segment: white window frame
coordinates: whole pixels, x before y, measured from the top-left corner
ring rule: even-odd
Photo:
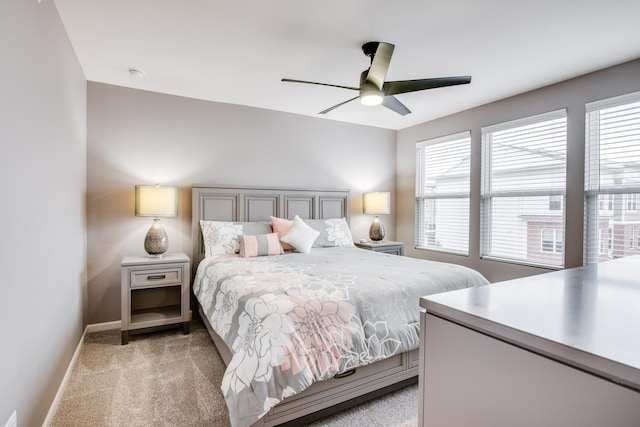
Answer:
[[[563,230],[561,229],[547,227],[543,227],[540,231],[541,240],[540,247],[542,253],[546,253],[559,254],[563,253],[564,243],[563,234]],[[552,235],[552,239],[544,239],[545,231],[551,231],[553,236]],[[551,242],[551,250],[545,250],[545,246],[544,244],[545,240]],[[558,237],[559,234],[560,240]]]
[[[636,212],[637,210],[637,198],[636,193],[632,193],[630,194],[626,194],[625,197],[625,207],[628,212]]]
[[[482,127],[482,158],[481,171],[482,175],[481,186],[481,219],[480,258],[511,262],[522,265],[544,266],[550,268],[564,268],[564,246],[562,256],[559,262],[554,259],[533,259],[495,254],[492,248],[492,233],[493,198],[525,197],[545,197],[560,196],[562,201],[562,208],[565,205],[566,189],[567,109],[561,109],[494,125]],[[491,172],[492,168],[492,146],[491,135],[500,131],[514,129],[558,119],[565,119],[565,150],[564,155],[565,167],[564,184],[562,190],[542,188],[524,189],[517,191],[497,191],[492,188]],[[562,209],[562,217],[559,223],[563,235],[565,234],[566,210]],[[545,255],[550,252],[541,252]]]
[[[552,195],[554,196],[549,196],[549,210],[552,211],[558,210],[562,210],[563,206],[562,205],[563,200],[562,196]]]
[[[604,231],[602,228],[598,228],[598,242],[599,254],[602,254],[606,253],[605,248],[605,236],[603,232]]]
[[[470,188],[471,183],[470,176],[470,161],[467,173],[469,187],[464,192],[439,192],[435,194],[424,194],[426,176],[425,165],[425,152],[430,146],[463,140],[467,147],[469,157],[471,153],[471,130],[421,141],[416,144],[416,207],[415,248],[450,253],[468,256],[469,250]],[[458,239],[462,242],[463,249],[448,246],[437,239],[438,231],[437,215],[434,223],[426,223],[425,201],[429,203],[429,210],[436,210],[438,201],[450,201],[466,199],[469,210],[465,213],[467,222],[465,227],[460,227]]]
[[[600,199],[599,200],[599,210],[602,211],[607,211],[609,212],[613,210],[613,200],[612,195],[608,194],[602,194]]]
[[[623,178],[622,182],[612,185],[601,182],[601,170],[604,160],[600,158],[602,142],[601,117],[603,110],[640,103],[640,91],[628,94],[592,102],[585,105],[585,203],[583,262],[585,265],[597,263],[607,259],[625,256],[624,250],[629,248],[623,236],[621,241],[614,242],[611,229],[608,236],[607,254],[603,254],[599,247],[599,230],[601,221],[625,221],[624,215],[628,212],[637,212],[637,196],[640,192],[640,183],[628,182]],[[636,141],[640,140],[640,132],[632,133],[625,129],[628,135],[626,145],[635,148],[628,150],[630,154],[640,153],[640,148],[635,149]],[[631,118],[637,122],[640,112],[633,116],[626,110],[618,119],[622,121],[627,121]],[[605,200],[609,202],[609,207],[614,207],[605,212],[599,205]],[[623,214],[622,218],[613,218],[619,210]],[[638,238],[638,245],[640,248],[640,232]]]
[[[610,227],[607,229],[608,241],[607,248],[610,253],[613,249],[613,238],[614,232],[612,227]]]

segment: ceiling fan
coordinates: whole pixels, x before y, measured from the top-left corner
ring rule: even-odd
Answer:
[[[359,98],[364,105],[382,105],[403,116],[412,112],[393,95],[436,88],[470,83],[472,76],[460,76],[384,82],[395,46],[389,43],[372,41],[361,46],[365,55],[371,57],[371,64],[368,70],[362,72],[360,78],[360,87],[354,87],[284,78],[280,81],[289,82],[311,84],[335,87],[359,91],[359,95],[319,112],[319,114],[325,114],[347,103]]]

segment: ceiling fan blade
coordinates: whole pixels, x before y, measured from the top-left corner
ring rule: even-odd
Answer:
[[[281,81],[284,82],[302,83],[306,84],[310,84],[326,86],[334,87],[353,90],[359,91],[359,88],[355,87],[346,86],[315,82],[299,80],[284,78],[282,78]]]
[[[366,80],[367,82],[372,83],[379,89],[382,90],[393,52],[395,46],[392,44],[382,42],[378,42],[377,50],[372,55],[372,60]]]
[[[359,98],[359,96],[357,96],[355,97],[328,108],[318,113],[319,114],[325,114],[347,103]]]
[[[471,82],[471,76],[457,76],[455,77],[448,77],[434,78],[411,80],[386,82],[383,87],[383,91],[386,96],[412,92],[456,85],[467,84]]]
[[[395,97],[393,96],[385,96],[383,99],[382,105],[403,116],[404,116],[412,112],[408,108]]]

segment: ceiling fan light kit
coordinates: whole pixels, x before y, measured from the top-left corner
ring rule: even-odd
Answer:
[[[471,76],[446,77],[386,82],[385,79],[395,46],[389,43],[372,41],[362,45],[363,53],[371,58],[371,64],[368,70],[362,72],[360,78],[360,87],[354,87],[284,78],[280,81],[286,82],[301,83],[335,87],[358,91],[359,95],[319,112],[319,114],[325,114],[347,103],[359,98],[362,104],[370,106],[381,105],[403,116],[412,112],[393,95],[436,88],[471,83]]]
[[[359,97],[362,104],[368,106],[373,106],[380,105],[383,101],[384,96],[381,91],[374,87],[368,89],[362,90]]]

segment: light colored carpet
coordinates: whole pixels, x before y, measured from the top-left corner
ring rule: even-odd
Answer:
[[[52,422],[51,427],[84,426],[221,426],[229,426],[227,409],[219,386],[224,370],[224,365],[205,328],[199,321],[192,321],[190,335],[183,335],[181,329],[131,336],[129,344],[121,347],[119,330],[88,334],[68,384]],[[408,427],[417,425],[418,401],[417,386],[413,385],[312,423],[312,427],[381,426]]]

